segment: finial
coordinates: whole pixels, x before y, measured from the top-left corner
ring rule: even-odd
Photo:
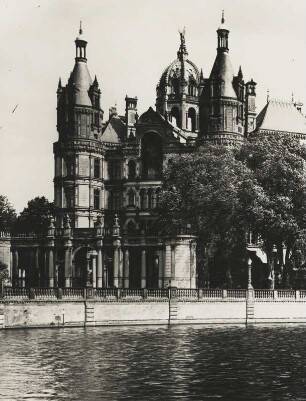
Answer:
[[[83,32],[82,27],[82,21],[80,21],[80,25],[79,32],[80,36]]]
[[[267,89],[267,102],[269,102],[269,89]]]
[[[294,103],[294,93],[292,91],[292,103]]]
[[[224,14],[224,10],[222,10],[222,16],[221,23],[223,24],[225,21]]]
[[[182,47],[185,46],[185,39],[186,27],[184,27],[182,31],[180,30],[178,31],[180,35],[181,45]]]

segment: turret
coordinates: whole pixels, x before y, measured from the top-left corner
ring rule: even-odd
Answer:
[[[126,117],[127,137],[128,139],[132,139],[135,138],[136,129],[135,127],[135,123],[136,123],[138,118],[137,109],[137,97],[130,97],[126,96],[125,100],[126,104],[125,113]]]
[[[105,151],[101,141],[101,131],[103,115],[100,104],[101,93],[96,75],[93,82],[88,70],[86,52],[87,42],[84,37],[82,27],[80,26],[79,34],[75,41],[76,49],[75,65],[66,86],[62,86],[60,79],[57,90],[57,128],[59,135],[59,140],[54,145],[55,167],[54,190],[56,226],[59,227],[63,226],[64,216],[68,216],[72,228],[85,227],[92,227],[97,215],[103,213],[104,204],[103,167]]]
[[[252,78],[251,81],[247,82],[246,85],[246,97],[245,101],[246,105],[245,107],[246,111],[245,116],[245,134],[246,136],[255,129],[256,125],[256,107],[255,103],[256,99],[256,83],[255,83]]]

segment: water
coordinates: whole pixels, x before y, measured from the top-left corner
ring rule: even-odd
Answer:
[[[108,327],[53,329],[9,330],[0,332],[0,399],[12,401],[31,400],[165,400],[274,400],[306,400],[306,327],[298,326],[251,327],[217,326],[211,327],[202,326],[171,326]]]

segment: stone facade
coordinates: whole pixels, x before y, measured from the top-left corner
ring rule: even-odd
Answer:
[[[81,29],[75,41],[76,49],[75,65],[66,85],[59,81],[57,92],[57,122],[58,140],[53,147],[55,164],[54,187],[55,217],[51,219],[47,236],[34,236],[30,234],[22,234],[11,238],[6,234],[0,235],[0,260],[9,266],[13,286],[76,287],[163,288],[171,286],[182,288],[196,288],[196,238],[185,230],[174,238],[167,238],[152,228],[152,212],[157,206],[162,183],[162,171],[173,156],[189,152],[208,142],[233,146],[238,146],[252,132],[256,132],[256,84],[252,79],[245,83],[241,68],[235,76],[229,58],[229,31],[222,16],[221,24],[217,31],[217,54],[209,77],[205,78],[202,71],[189,59],[185,39],[185,31],[180,32],[180,45],[176,58],[163,72],[157,86],[156,112],[151,107],[139,117],[137,110],[137,98],[126,96],[125,115],[119,115],[115,106],[109,110],[109,119],[104,123],[104,113],[101,107],[101,93],[97,77],[92,80],[87,65],[87,42]]]

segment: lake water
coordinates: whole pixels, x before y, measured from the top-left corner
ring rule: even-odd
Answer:
[[[306,400],[306,327],[298,326],[245,327],[241,326],[196,326],[170,326],[104,327],[18,330],[4,330],[0,332],[0,399],[12,401],[31,400],[162,400],[203,400],[207,399],[226,400]]]

